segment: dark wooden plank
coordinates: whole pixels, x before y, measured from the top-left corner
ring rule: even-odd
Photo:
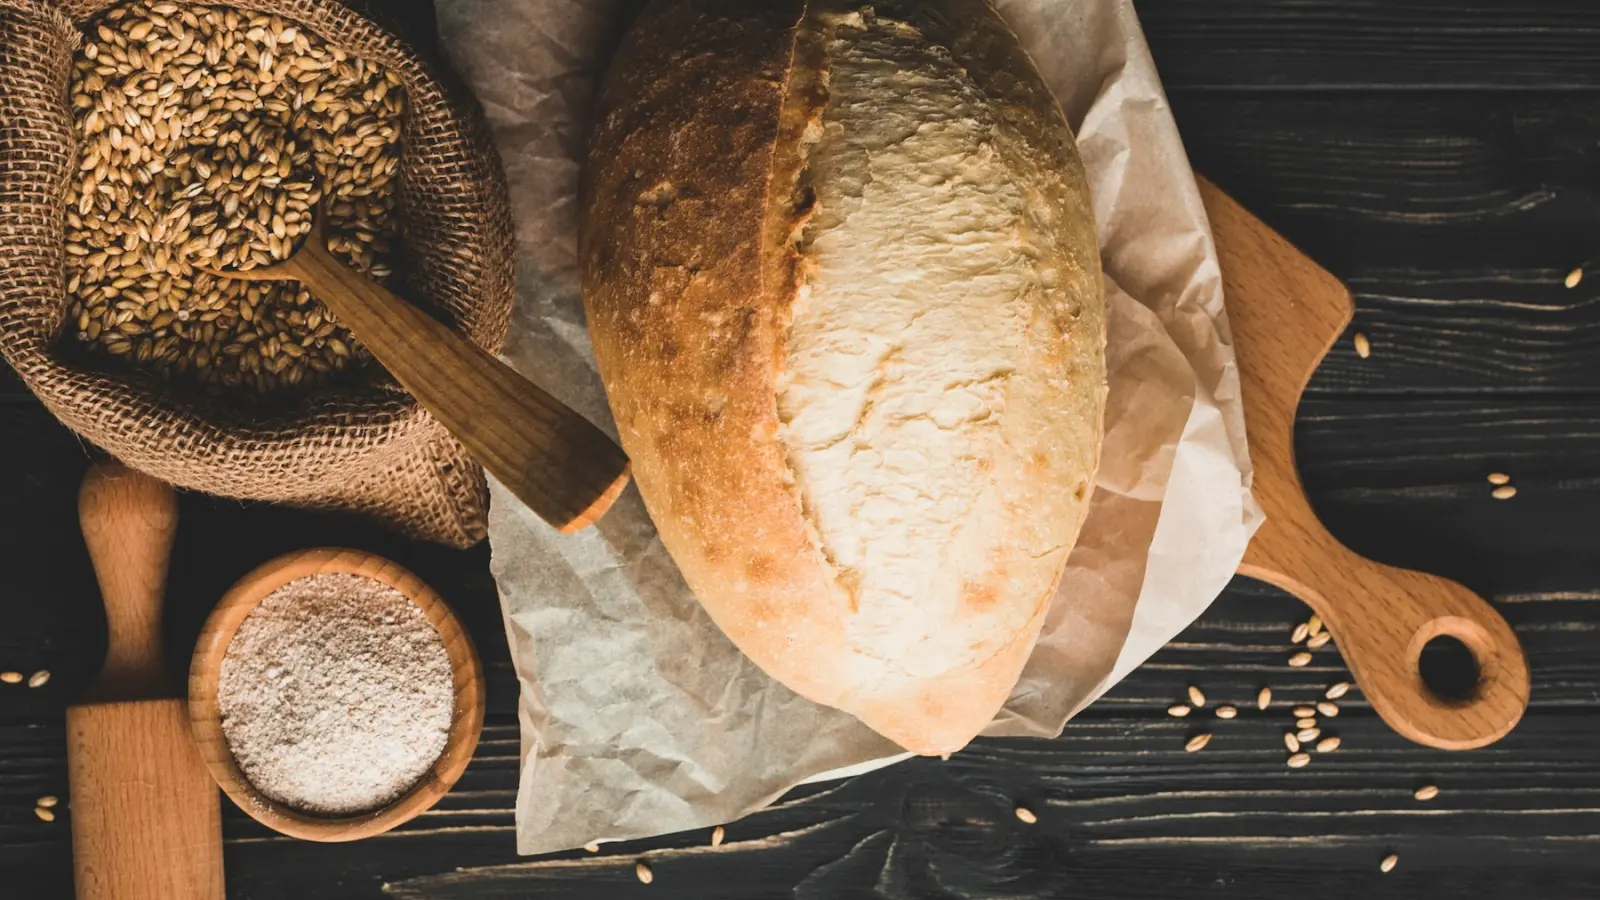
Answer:
[[[1357,90],[1432,89],[1593,91],[1600,87],[1600,12],[1593,4],[1560,0],[1255,0],[1138,0],[1136,7],[1169,91]]]
[[[1339,276],[1376,267],[1450,272],[1462,266],[1543,273],[1554,284],[1575,266],[1600,259],[1600,150],[1600,97],[1537,96],[1524,99],[1481,94],[1311,97],[1294,94],[1264,97],[1176,96],[1172,106],[1194,165]]]
[[[25,725],[0,725],[0,884],[36,886],[41,897],[71,897],[70,858],[63,724],[58,714],[53,722],[39,721]],[[41,822],[33,812],[36,799],[47,794],[62,798],[56,823]],[[0,693],[0,707],[9,703],[5,695]]]
[[[1075,722],[1059,741],[984,741],[945,764],[922,759],[793,800],[733,825],[725,848],[709,850],[703,832],[609,848],[599,857],[571,856],[474,867],[389,882],[390,896],[444,898],[624,896],[676,890],[702,897],[819,897],[1271,896],[1312,876],[1329,897],[1356,886],[1379,897],[1412,897],[1422,883],[1459,889],[1546,885],[1571,889],[1595,879],[1600,823],[1600,771],[1581,756],[1598,723],[1551,717],[1537,719],[1496,748],[1466,755],[1417,750],[1365,717],[1342,722],[1345,747],[1299,771],[1286,769],[1277,722],[1247,717],[1224,725],[1201,755],[1182,752],[1190,725],[1165,719]],[[1405,868],[1394,879],[1380,877],[1376,864],[1388,852],[1399,852]],[[1441,797],[1425,805],[1410,795],[1423,782],[1442,785]],[[647,890],[632,877],[638,859],[649,863],[656,882]],[[1038,813],[1038,825],[1023,825],[1012,813],[1019,803]],[[1506,853],[1510,831],[1524,853]]]
[[[919,760],[910,788],[896,772],[870,776],[844,792],[849,801],[818,820],[766,813],[734,826],[733,884],[758,896],[781,885],[774,872],[790,871],[801,883],[827,868],[820,885],[851,884],[855,847],[887,824],[862,832],[828,826],[834,838],[801,853],[788,836],[844,819],[873,821],[885,809],[914,808],[950,826],[965,821],[975,829],[969,838],[1008,845],[1020,833],[1002,813],[1014,797],[1042,813],[1059,841],[1114,871],[1151,853],[1176,873],[1238,868],[1247,888],[1272,881],[1250,857],[1272,844],[1277,865],[1347,866],[1362,873],[1385,840],[1438,867],[1448,861],[1442,834],[1480,843],[1491,854],[1510,826],[1539,853],[1559,853],[1600,838],[1600,767],[1588,752],[1600,723],[1592,708],[1600,677],[1591,637],[1600,626],[1600,593],[1497,598],[1535,661],[1534,711],[1511,740],[1481,753],[1447,754],[1409,745],[1386,731],[1354,692],[1327,724],[1347,745],[1303,774],[1282,769],[1281,732],[1291,724],[1290,704],[1315,699],[1328,684],[1348,677],[1331,646],[1304,670],[1287,667],[1288,630],[1306,610],[1275,590],[1240,580],[1209,613],[1072,724],[1059,742],[986,741],[944,766]],[[703,844],[704,834],[664,838],[619,847],[620,861],[543,862],[452,876],[453,868],[511,866],[519,738],[508,695],[495,704],[496,714],[461,785],[435,810],[391,835],[344,847],[318,847],[276,836],[229,806],[225,810],[231,897],[376,897],[379,884],[400,882],[401,896],[499,896],[495,890],[559,889],[545,881],[625,885],[634,851]],[[0,864],[44,873],[67,862],[65,820],[49,826],[32,819],[29,807],[39,793],[65,793],[59,721],[47,727],[0,729]],[[1225,723],[1201,715],[1175,722],[1163,713],[1191,682],[1205,688],[1211,705],[1237,704],[1242,718]],[[1443,784],[1448,793],[1438,805],[1417,808],[1404,794],[1425,779]],[[1196,757],[1181,752],[1183,738],[1202,727],[1216,731],[1215,743]],[[1275,705],[1263,714],[1250,704],[1261,684],[1275,687]],[[738,854],[781,850],[780,860],[745,860]],[[1054,882],[1045,881],[1023,896],[1051,896]],[[667,853],[667,870],[699,856]],[[1185,853],[1196,836],[1213,856]],[[326,885],[329,872],[338,872],[338,893]]]
[[[1563,285],[1568,271],[1600,262],[1600,98],[1547,96],[1513,99],[1493,95],[1395,97],[1179,96],[1174,104],[1193,163],[1351,285],[1358,305],[1357,323],[1378,348],[1372,360],[1356,360],[1345,343],[1312,382],[1311,393],[1594,395],[1600,383],[1595,346],[1600,343],[1600,268],[1571,290]]]
[[[516,758],[513,726],[493,727],[462,788],[441,810],[388,835],[349,846],[317,846],[270,835],[229,807],[226,823],[231,898],[585,896],[584,891],[634,889],[633,861],[646,858],[658,876],[657,889],[714,897],[853,894],[889,874],[913,897],[912,885],[952,878],[965,886],[958,896],[1058,896],[1068,874],[1076,884],[1086,871],[1129,873],[1157,859],[1171,876],[1203,882],[1212,873],[1235,872],[1234,896],[1267,896],[1290,872],[1315,870],[1342,884],[1367,880],[1384,852],[1400,851],[1408,872],[1448,878],[1473,870],[1503,886],[1539,884],[1546,867],[1561,866],[1556,879],[1593,878],[1600,861],[1591,850],[1600,837],[1600,770],[1585,752],[1600,735],[1600,719],[1536,714],[1505,742],[1475,753],[1451,754],[1410,746],[1358,710],[1334,720],[1345,745],[1299,772],[1283,767],[1283,711],[1206,724],[1217,735],[1202,754],[1184,754],[1182,744],[1198,723],[1172,720],[1151,709],[1147,714],[1077,720],[1058,741],[983,741],[946,763],[921,759],[841,785],[806,788],[779,805],[730,826],[728,846],[711,852],[704,831],[606,847],[599,857],[576,852],[522,861],[514,856],[509,815],[516,766],[486,764]],[[63,823],[33,829],[51,835],[28,846],[46,860],[62,860]],[[1417,803],[1409,794],[1424,782],[1444,788],[1434,803]],[[1039,813],[1038,827],[1023,826],[1011,813],[1019,803]],[[1510,832],[1524,849],[1519,866],[1503,852]]]
[[[98,594],[76,520],[76,490],[88,463],[88,450],[44,410],[5,366],[0,363],[0,471],[5,473],[0,485],[0,560],[8,576],[0,591],[0,669],[30,673],[43,669],[51,671],[52,678],[42,689],[0,684],[0,725],[6,735],[16,737],[43,718],[58,717],[66,702],[88,679],[89,659],[104,656],[104,625]],[[0,738],[0,766],[8,753],[6,738]]]
[[[1467,260],[1449,269],[1355,267],[1344,277],[1355,296],[1358,311],[1352,330],[1366,334],[1372,348],[1371,358],[1359,359],[1348,335],[1325,360],[1307,389],[1312,397],[1331,399],[1356,393],[1365,396],[1517,396],[1530,398],[1600,396],[1600,268],[1573,289],[1564,286],[1565,271],[1553,269],[1486,268]]]
[[[1355,402],[1316,399],[1302,403],[1297,431],[1298,462],[1314,506],[1332,532],[1351,548],[1380,561],[1447,575],[1484,594],[1591,590],[1600,585],[1600,517],[1600,456],[1594,449],[1600,433],[1600,401],[1530,402],[1519,400],[1366,400]],[[1484,476],[1496,470],[1511,474],[1520,493],[1510,501],[1494,501]]]

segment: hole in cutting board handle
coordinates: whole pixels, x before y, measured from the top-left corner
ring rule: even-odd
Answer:
[[[1451,635],[1441,634],[1428,641],[1420,651],[1418,666],[1422,681],[1432,694],[1442,702],[1460,704],[1470,702],[1478,692],[1481,676],[1476,657],[1463,641]]]
[[[1486,670],[1492,664],[1490,636],[1478,623],[1466,618],[1448,616],[1432,620],[1423,625],[1413,637],[1408,652],[1408,658],[1422,688],[1429,697],[1442,706],[1462,706],[1470,704],[1481,697],[1491,672]]]

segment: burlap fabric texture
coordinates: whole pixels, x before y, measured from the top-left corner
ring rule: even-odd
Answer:
[[[0,352],[49,409],[74,431],[131,466],[181,487],[233,498],[362,513],[416,538],[467,547],[485,536],[486,487],[481,469],[440,425],[379,370],[281,409],[209,396],[155,378],[78,363],[60,351],[59,336],[65,307],[64,260],[65,196],[78,153],[67,102],[68,79],[81,25],[112,4],[99,0],[0,0]],[[504,340],[514,291],[514,238],[504,174],[479,107],[449,73],[382,28],[333,0],[237,0],[226,5],[282,15],[341,48],[386,66],[406,82],[408,99],[399,201],[405,297],[427,297],[461,333],[494,353]]]

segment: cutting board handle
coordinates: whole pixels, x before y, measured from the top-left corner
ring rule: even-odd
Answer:
[[[1295,520],[1281,519],[1263,527],[1239,571],[1282,588],[1307,603],[1324,620],[1369,703],[1398,733],[1421,744],[1451,750],[1479,748],[1506,735],[1520,719],[1528,702],[1529,674],[1520,644],[1506,622],[1482,598],[1456,582],[1428,574],[1381,565],[1352,553],[1321,529],[1300,528]],[[1470,650],[1478,670],[1477,682],[1466,696],[1445,698],[1436,694],[1423,679],[1420,664],[1423,647],[1439,636],[1455,637]],[[1308,507],[1298,522],[1316,522]]]
[[[1345,661],[1374,710],[1398,733],[1419,743],[1444,749],[1475,749],[1500,739],[1516,725],[1527,707],[1531,681],[1522,647],[1506,622],[1486,601],[1460,584],[1439,577],[1379,564],[1351,552],[1326,531],[1307,500],[1294,459],[1294,423],[1300,398],[1313,372],[1352,319],[1354,307],[1346,287],[1204,178],[1199,185],[1216,238],[1233,343],[1237,354],[1254,476],[1253,490],[1268,518],[1249,546],[1239,573],[1277,585],[1307,603],[1327,624]],[[1471,652],[1478,669],[1477,682],[1465,697],[1440,697],[1424,681],[1419,664],[1424,646],[1439,636],[1455,637]]]

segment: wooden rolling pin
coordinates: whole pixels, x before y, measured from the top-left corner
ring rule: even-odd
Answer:
[[[103,596],[108,625],[108,654],[103,668],[81,704],[67,710],[71,814],[77,898],[81,900],[222,900],[224,894],[219,795],[190,733],[185,703],[168,689],[162,654],[161,615],[169,557],[177,519],[177,501],[169,486],[113,463],[93,466],[80,489],[80,523]]]

